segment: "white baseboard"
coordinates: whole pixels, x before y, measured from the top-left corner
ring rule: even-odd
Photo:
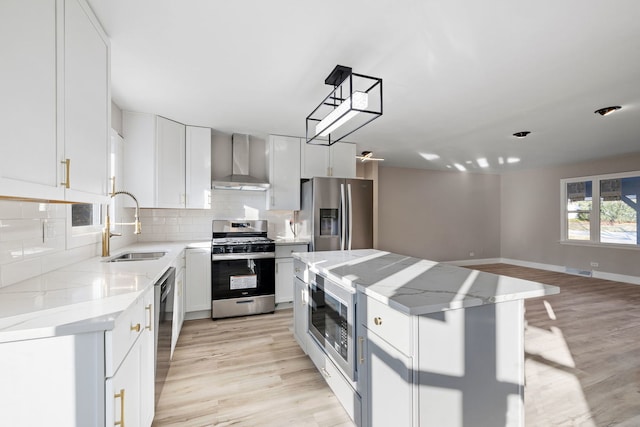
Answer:
[[[465,260],[448,262],[448,264],[463,266],[468,265],[475,265],[497,263],[502,263],[556,272],[568,274],[578,274],[585,277],[585,274],[580,274],[581,270],[572,269],[565,266],[563,266],[525,261],[507,258],[491,258],[493,259],[477,260]],[[591,277],[607,280],[632,284],[636,285],[640,285],[640,277],[620,274],[594,270],[590,270]]]
[[[444,263],[459,266],[480,265],[484,264],[488,264],[503,263],[502,258],[489,258],[485,259],[472,259],[466,260],[448,261]]]

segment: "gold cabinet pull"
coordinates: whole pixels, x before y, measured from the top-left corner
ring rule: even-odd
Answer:
[[[135,324],[137,325],[132,325],[130,328],[131,331],[135,331],[138,332],[140,331],[141,327],[140,323]]]
[[[364,341],[364,337],[360,336],[358,338],[358,344],[359,362],[360,364],[364,364],[365,361],[363,347]]]
[[[144,308],[146,309],[144,310],[148,310],[149,314],[148,318],[149,320],[149,324],[144,328],[147,329],[152,332],[153,316],[152,304],[150,304]]]
[[[65,165],[65,181],[60,183],[61,185],[65,186],[66,189],[70,188],[70,159],[66,159],[61,161],[62,162],[60,163]]]
[[[381,325],[382,323],[382,318],[380,317],[375,317],[374,320],[375,325]]]
[[[119,397],[120,401],[120,421],[113,422],[115,426],[118,426],[125,427],[125,390],[121,389],[119,393],[114,394],[114,398],[118,399]]]

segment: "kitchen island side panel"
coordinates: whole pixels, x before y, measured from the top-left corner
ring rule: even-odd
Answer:
[[[419,426],[484,427],[504,426],[515,427],[524,426],[524,300],[517,300],[419,316],[418,327],[419,338],[417,371],[414,376],[419,392]]]

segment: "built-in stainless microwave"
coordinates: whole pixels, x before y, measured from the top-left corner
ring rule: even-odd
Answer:
[[[347,377],[355,382],[355,352],[353,342],[355,307],[355,291],[342,286],[318,275],[310,274],[309,281],[309,304],[308,309],[310,334]]]

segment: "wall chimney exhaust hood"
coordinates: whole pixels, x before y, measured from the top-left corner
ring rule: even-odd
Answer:
[[[250,175],[249,165],[250,155],[250,148],[249,135],[243,134],[232,134],[232,174],[213,181],[211,186],[215,189],[237,190],[252,191],[264,191],[270,187],[270,184],[263,179],[260,179]]]

